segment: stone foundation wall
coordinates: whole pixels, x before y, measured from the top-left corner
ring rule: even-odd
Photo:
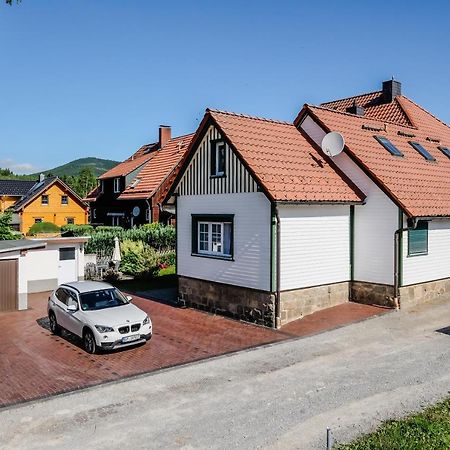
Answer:
[[[429,302],[441,299],[446,299],[450,300],[450,278],[440,280],[406,286],[400,288],[400,304],[401,308],[405,308],[412,307],[418,304]]]
[[[185,277],[179,275],[178,280],[178,299],[187,306],[222,315],[230,316],[236,319],[242,320],[270,327],[275,327],[275,298],[270,292],[260,291],[252,289]]]
[[[333,284],[313,287],[281,292],[280,316],[281,320],[281,326],[285,324],[317,311],[344,303],[348,302],[349,298],[349,282],[342,282]]]
[[[394,288],[392,285],[388,285],[358,281],[354,281],[351,283],[350,296],[350,300],[354,302],[366,304],[374,304],[382,306],[393,307],[395,306],[394,301]]]

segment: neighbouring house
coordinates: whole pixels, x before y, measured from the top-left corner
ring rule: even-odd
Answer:
[[[43,222],[51,222],[59,226],[67,224],[87,224],[87,206],[83,201],[73,190],[57,177],[50,177],[46,178],[42,174],[38,181],[6,180],[0,180],[0,195],[1,213],[7,209],[13,213],[13,228],[26,234],[34,223]]]
[[[450,295],[450,127],[403,95],[398,80],[384,82],[380,91],[326,103],[320,106],[305,105],[293,124],[218,111],[208,110],[181,164],[181,168],[164,202],[177,209],[177,272],[179,280],[179,299],[191,306],[270,326],[279,326],[317,310],[348,301],[394,306],[405,306]],[[341,132],[346,142],[343,151],[332,158],[321,150],[322,138],[331,131]]]
[[[333,162],[364,192],[366,199],[364,206],[355,206],[352,230],[352,250],[353,268],[350,298],[356,301],[391,305],[396,303],[405,306],[450,295],[450,145],[450,130],[449,126],[402,94],[401,83],[394,80],[384,82],[380,91],[325,103],[318,107],[305,105],[294,123],[318,145],[324,135],[331,130],[340,132],[344,136],[346,145],[343,152],[333,158]]]
[[[0,311],[21,310],[28,308],[28,294],[53,290],[61,283],[80,280],[84,279],[84,245],[89,238],[77,237],[75,238],[56,238],[8,241],[0,241]]]
[[[160,204],[177,173],[178,165],[188,147],[193,135],[189,135],[172,138],[170,126],[160,126],[159,133],[159,142],[145,145],[127,159],[99,177],[99,186],[88,194],[85,200],[90,203],[91,223],[104,225],[121,226],[127,228],[151,222],[169,222],[176,212],[172,210],[162,211]]]
[[[207,110],[184,159],[180,171],[166,200],[168,204],[177,205],[177,271],[179,282],[179,298],[188,305],[270,326],[278,326],[315,310],[348,301],[349,294],[352,205],[363,203],[364,196],[359,190],[307,136],[290,123],[212,110]]]

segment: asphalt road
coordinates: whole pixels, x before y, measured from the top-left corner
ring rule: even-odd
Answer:
[[[450,303],[423,307],[410,311],[396,312],[312,337],[289,341],[144,376],[128,381],[111,384],[0,411],[0,449],[86,449],[221,448],[325,449],[326,426],[330,426],[337,441],[346,441],[377,426],[381,420],[406,414],[445,397],[450,389],[450,335],[435,331],[450,326]]]

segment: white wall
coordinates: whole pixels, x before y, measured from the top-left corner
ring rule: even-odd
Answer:
[[[270,202],[263,193],[241,193],[235,194],[180,196],[177,200],[177,246],[178,262],[177,271],[179,275],[268,291],[270,290],[270,278],[271,210]],[[234,214],[234,261],[230,261],[203,257],[191,256],[191,229],[192,223],[191,214]]]
[[[394,276],[394,233],[398,226],[398,208],[344,152],[332,158],[336,164],[359,188],[367,196],[365,205],[355,206],[354,229],[354,280],[393,285]],[[319,146],[325,132],[308,116],[300,125]]]
[[[279,207],[281,242],[281,291],[346,281],[350,280],[350,207],[346,205],[295,205]]]
[[[428,241],[428,254],[424,255],[408,256],[408,232],[403,232],[403,251],[402,286],[446,278],[450,278],[450,220],[446,219],[434,219],[429,222]],[[404,224],[406,227],[406,220]]]

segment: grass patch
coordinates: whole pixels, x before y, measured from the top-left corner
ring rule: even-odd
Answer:
[[[384,422],[375,432],[361,437],[350,444],[334,446],[336,450],[383,450],[387,449],[392,450],[442,450],[450,448],[450,397],[448,399],[424,410],[423,412],[409,416],[403,419]]]
[[[159,275],[160,277],[163,276],[173,275],[176,273],[175,268],[175,266],[169,266],[169,267],[162,269],[159,271]]]
[[[145,291],[155,289],[159,289],[173,287],[177,287],[177,279],[176,275],[172,273],[173,274],[161,274],[157,277],[152,279],[144,279],[122,280],[117,281],[112,284],[121,290],[130,292]],[[168,268],[163,270],[170,269]]]

